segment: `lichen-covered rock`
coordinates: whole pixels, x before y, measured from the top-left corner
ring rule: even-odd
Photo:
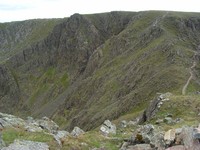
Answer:
[[[125,128],[126,128],[128,124],[126,120],[123,120],[122,122],[121,120],[120,127]]]
[[[55,122],[50,119],[46,117],[41,118],[43,119],[36,120],[36,122],[39,126],[40,127],[43,129],[47,130],[51,133],[56,133],[59,127]]]
[[[103,124],[100,128],[100,130],[103,134],[107,136],[107,135],[111,133],[112,134],[116,134],[116,125],[112,123],[108,120],[105,120]]]
[[[78,127],[74,127],[74,128],[71,133],[72,136],[74,137],[78,137],[80,135],[85,133],[83,130]]]
[[[192,127],[188,127],[186,126],[182,128],[181,137],[183,141],[183,143],[186,149],[189,150],[200,150],[199,140],[194,138],[194,129]]]
[[[29,132],[40,132],[45,131],[37,124],[31,123],[33,124],[29,124],[25,126],[25,130]]]
[[[175,145],[177,146],[173,146],[166,149],[167,150],[186,150],[184,146],[182,145]]]
[[[17,127],[21,126],[21,127],[25,126],[26,122],[22,119],[13,115],[2,113],[0,113],[0,123],[2,127]]]
[[[172,129],[168,130],[166,133],[165,131],[164,139],[167,145],[169,145],[174,142],[175,138],[176,129],[175,131],[175,129]]]
[[[0,149],[6,146],[5,145],[5,144],[2,138],[1,132],[0,134]]]
[[[167,124],[173,124],[174,122],[172,118],[170,117],[165,117],[163,121]]]
[[[155,116],[156,113],[164,102],[169,100],[169,98],[172,94],[168,92],[164,94],[160,94],[158,97],[154,98],[155,99],[151,101],[149,106],[143,113],[140,117],[139,120],[139,124],[141,124],[145,122],[150,120],[151,118]]]
[[[60,146],[62,145],[61,140],[61,139],[66,138],[69,134],[69,132],[65,131],[58,131],[57,133],[53,135],[55,140],[57,141]]]

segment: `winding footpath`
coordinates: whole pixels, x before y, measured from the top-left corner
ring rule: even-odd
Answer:
[[[195,68],[197,63],[196,64],[195,57],[197,54],[196,52],[194,55],[194,60],[192,66],[190,68],[190,76],[187,81],[185,85],[183,86],[182,91],[182,95],[185,95],[186,93],[187,88],[190,82],[195,76],[193,72],[193,68]]]

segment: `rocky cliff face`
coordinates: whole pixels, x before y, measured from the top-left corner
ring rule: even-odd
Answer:
[[[9,51],[5,47],[8,39],[11,39],[13,46],[12,55],[2,55],[6,58],[1,65],[0,83],[1,95],[0,100],[3,102],[0,108],[8,112],[13,105],[17,106],[19,112],[25,111],[35,116],[48,116],[54,118],[59,123],[66,127],[71,128],[77,125],[83,129],[88,130],[97,126],[107,119],[113,119],[135,108],[143,109],[150,99],[154,96],[156,92],[166,92],[166,91],[179,93],[187,80],[189,73],[188,68],[192,65],[194,52],[198,58],[199,31],[198,14],[192,14],[172,12],[140,12],[136,13],[128,12],[111,12],[111,13],[88,15],[75,14],[68,18],[61,20],[46,20],[46,23],[52,25],[46,26],[45,21],[39,21],[41,24],[36,21],[29,21],[30,24],[35,24],[32,29],[26,30],[23,24],[28,22],[21,22],[12,33],[15,35],[10,38],[10,31],[5,33],[5,29],[9,28],[10,24],[1,24],[2,28],[0,31],[4,36],[0,39],[1,44],[0,51]],[[191,84],[188,92],[198,91],[198,81],[199,63],[194,69],[197,75]],[[15,44],[19,45],[32,37],[32,32],[37,38],[22,46],[15,50]],[[49,27],[45,33],[37,33],[48,27]],[[20,32],[18,26],[26,31]],[[8,107],[3,107],[5,102]]]

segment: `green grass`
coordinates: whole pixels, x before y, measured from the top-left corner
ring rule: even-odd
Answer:
[[[170,128],[181,127],[184,125],[198,125],[198,123],[200,122],[199,115],[198,117],[199,110],[198,109],[200,105],[199,96],[197,95],[188,95],[184,96],[180,95],[174,95],[169,98],[171,100],[164,102],[164,103],[159,110],[156,115],[150,122],[154,124],[157,119],[164,119],[164,117],[168,114],[172,114],[172,119],[181,118],[185,121],[176,124],[170,125],[163,123],[159,126],[161,126],[166,129],[166,130]]]
[[[41,132],[35,133],[25,131],[22,129],[15,129],[9,128],[7,129],[6,129],[2,131],[2,135],[3,139],[6,144],[7,145],[8,145],[14,142],[15,139],[24,140],[28,140],[40,142],[52,142],[54,140],[52,136]]]

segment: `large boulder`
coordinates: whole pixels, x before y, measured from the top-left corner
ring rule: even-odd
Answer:
[[[71,133],[72,136],[74,137],[78,137],[80,135],[85,133],[83,130],[78,127],[74,127],[74,128]]]
[[[22,119],[13,115],[2,113],[0,113],[0,122],[1,128],[4,127],[19,127],[20,126],[21,127],[25,125],[27,123]]]
[[[24,127],[26,131],[33,132],[40,132],[44,131],[54,134],[56,134],[59,128],[59,127],[55,122],[50,119],[46,117],[44,117],[41,119],[34,120],[32,117],[28,117],[26,121],[26,123]]]
[[[69,132],[62,130],[64,131],[58,131],[56,135],[55,133],[53,136],[54,138],[61,147],[62,144],[61,140],[64,138],[66,138],[69,134]]]
[[[130,140],[128,141],[130,141],[130,145],[140,144],[145,143],[145,144],[149,144],[156,149],[163,149],[165,146],[163,135],[163,134],[160,130],[156,129],[153,125],[150,124],[146,124],[148,125],[140,126],[140,127],[132,136]]]
[[[38,124],[40,128],[41,127],[43,129],[47,130],[49,132],[54,134],[55,132],[56,134],[59,128],[59,126],[53,121],[46,117],[41,118],[43,119],[36,120],[35,124]]]
[[[36,124],[32,123],[31,124],[27,124],[25,127],[25,130],[29,132],[42,132],[43,130],[43,128],[38,125],[40,124]]]
[[[133,136],[134,141],[135,139],[134,143],[138,144],[143,143],[147,143],[149,144],[151,140],[151,136],[152,137],[154,133],[153,134],[154,130],[153,132],[154,128],[154,126],[150,124],[146,124],[148,125],[141,126]]]
[[[182,128],[181,137],[184,145],[187,150],[200,150],[200,147],[199,140],[194,138],[195,133],[194,132],[194,128],[185,126],[185,127]]]
[[[149,106],[148,107],[143,113],[140,117],[139,120],[139,124],[141,124],[147,121],[148,121],[155,116],[156,112],[160,109],[161,105],[166,101],[169,101],[169,98],[172,94],[168,92],[169,93],[161,94],[155,98],[153,98],[155,99],[151,101]]]
[[[175,129],[172,129],[168,130],[166,133],[165,131],[164,139],[167,145],[171,145],[173,142],[174,144],[176,131]]]
[[[14,143],[11,144],[7,147],[2,148],[2,150],[49,150],[49,146],[45,143],[40,142],[36,142],[23,140],[15,140]]]
[[[100,130],[103,134],[104,135],[108,136],[106,135],[110,134],[116,134],[116,125],[112,123],[108,120],[105,120],[103,124],[100,128]]]

